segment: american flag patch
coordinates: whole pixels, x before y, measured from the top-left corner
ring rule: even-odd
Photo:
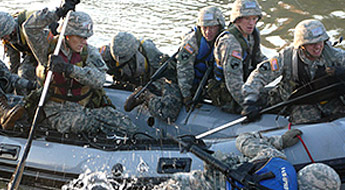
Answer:
[[[232,50],[231,56],[239,59],[242,60],[242,56],[241,56],[240,52],[234,50],[233,52]]]
[[[194,50],[188,43],[184,46],[185,51],[186,50],[187,51],[191,54],[193,54]]]
[[[272,58],[270,61],[271,69],[272,71],[276,71],[279,70],[279,67],[277,58]]]
[[[99,51],[101,55],[102,54],[105,52],[106,48],[106,46],[102,46]]]

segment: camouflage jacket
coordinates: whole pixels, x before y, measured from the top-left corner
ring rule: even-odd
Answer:
[[[24,24],[24,29],[26,36],[27,41],[32,49],[34,55],[38,61],[40,65],[47,66],[48,60],[49,48],[50,45],[47,38],[46,31],[43,29],[51,23],[58,20],[58,17],[55,12],[50,11],[46,8],[36,12],[31,16],[28,19]],[[106,75],[107,67],[97,49],[89,45],[87,49],[88,54],[85,65],[84,67],[80,67],[74,66],[73,72],[69,75],[76,80],[81,84],[89,86],[95,89],[101,89],[106,80]],[[70,58],[72,54],[72,50],[63,42],[60,50],[69,58]]]
[[[226,31],[219,35],[218,39],[216,40],[214,54],[217,65],[223,68],[223,71],[225,82],[227,89],[238,104],[242,105],[244,98],[243,94],[241,92],[242,85],[245,83],[244,72],[244,65],[248,63],[248,68],[249,72],[254,69],[251,64],[251,58],[247,58],[245,63],[242,56],[246,53],[243,51],[240,43],[233,34]],[[252,52],[254,45],[254,37],[252,34],[248,36],[248,42],[249,52]],[[266,59],[266,57],[261,53],[260,46],[255,56],[258,63]],[[247,56],[252,56],[248,54]]]
[[[304,53],[301,49],[295,50],[292,46],[282,50],[277,57],[275,56],[268,60],[259,64],[257,68],[252,72],[247,81],[242,88],[245,99],[256,101],[260,98],[260,92],[265,92],[264,86],[268,84],[277,78],[277,77],[282,76],[281,80],[277,87],[281,100],[287,100],[289,96],[296,87],[297,85],[296,81],[293,80],[292,65],[295,58],[298,55],[303,62],[307,65],[310,76],[312,80],[315,76],[318,66],[345,66],[345,51],[337,48],[333,48],[330,44],[330,42],[326,42],[322,54],[320,58],[314,61],[307,59]]]

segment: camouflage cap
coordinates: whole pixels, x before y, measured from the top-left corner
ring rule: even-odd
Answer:
[[[231,12],[230,18],[230,22],[235,22],[239,17],[248,16],[259,16],[261,19],[262,15],[262,11],[260,7],[260,6],[256,0],[236,0],[233,5]]]
[[[334,169],[329,166],[325,164],[319,163],[315,163],[307,165],[298,172],[298,182],[299,190],[308,190],[312,189],[327,190],[339,190],[341,185],[340,177],[339,176]]]
[[[65,36],[70,35],[75,35],[87,38],[92,36],[93,34],[93,22],[91,18],[87,13],[77,11],[79,12],[71,12],[66,29],[65,34]],[[58,31],[61,32],[62,26],[61,24]]]
[[[16,24],[16,23],[13,17],[8,13],[4,12],[0,12],[0,38],[4,38],[3,37],[12,33]]]
[[[315,43],[322,41],[328,40],[329,36],[327,35],[326,30],[324,26],[320,21],[312,19],[302,21],[296,25],[294,33],[294,40],[293,45],[295,49],[298,49],[301,45]]]
[[[197,26],[212,26],[221,25],[223,29],[225,26],[225,20],[223,15],[220,9],[216,7],[212,6],[208,6],[210,7],[205,7],[200,10],[199,13],[197,22]]]
[[[138,50],[140,42],[137,40],[135,36],[130,33],[126,32],[117,32],[113,38],[111,42],[111,47],[110,49],[112,57],[121,64],[126,62],[132,58]]]

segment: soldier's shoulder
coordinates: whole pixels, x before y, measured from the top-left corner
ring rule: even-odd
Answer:
[[[97,67],[104,67],[105,65],[105,63],[98,49],[95,47],[91,45],[87,45],[87,62],[90,63],[91,63]]]

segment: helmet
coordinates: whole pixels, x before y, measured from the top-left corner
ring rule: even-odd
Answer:
[[[210,7],[205,7],[200,10],[199,13],[197,22],[197,26],[212,26],[221,25],[223,29],[225,25],[225,20],[221,11],[219,8],[212,6],[208,6]]]
[[[0,38],[1,38],[12,33],[16,24],[16,23],[14,19],[9,13],[1,12],[0,13]]]
[[[262,12],[260,7],[257,1],[255,0],[236,0],[234,3],[231,13],[230,18],[230,22],[235,22],[239,17],[248,16],[259,16],[261,19],[262,15]]]
[[[118,32],[113,38],[111,42],[111,47],[110,49],[112,57],[121,64],[126,62],[132,58],[137,51],[139,47],[139,42],[134,35],[131,34],[127,32]]]
[[[295,27],[294,36],[294,40],[293,45],[295,49],[298,49],[301,45],[315,43],[322,41],[328,40],[329,36],[327,35],[326,30],[324,26],[320,21],[312,19],[308,19],[310,20],[305,20],[301,22]]]
[[[87,13],[77,11],[79,12],[71,12],[66,29],[65,34],[66,35],[75,35],[87,38],[92,36],[93,34],[93,22],[91,18]],[[62,25],[59,29],[59,32],[61,32]]]
[[[298,182],[299,190],[320,189],[335,190],[339,190],[341,185],[340,177],[339,176],[334,169],[327,165],[322,163],[315,163],[307,165],[298,172]]]

